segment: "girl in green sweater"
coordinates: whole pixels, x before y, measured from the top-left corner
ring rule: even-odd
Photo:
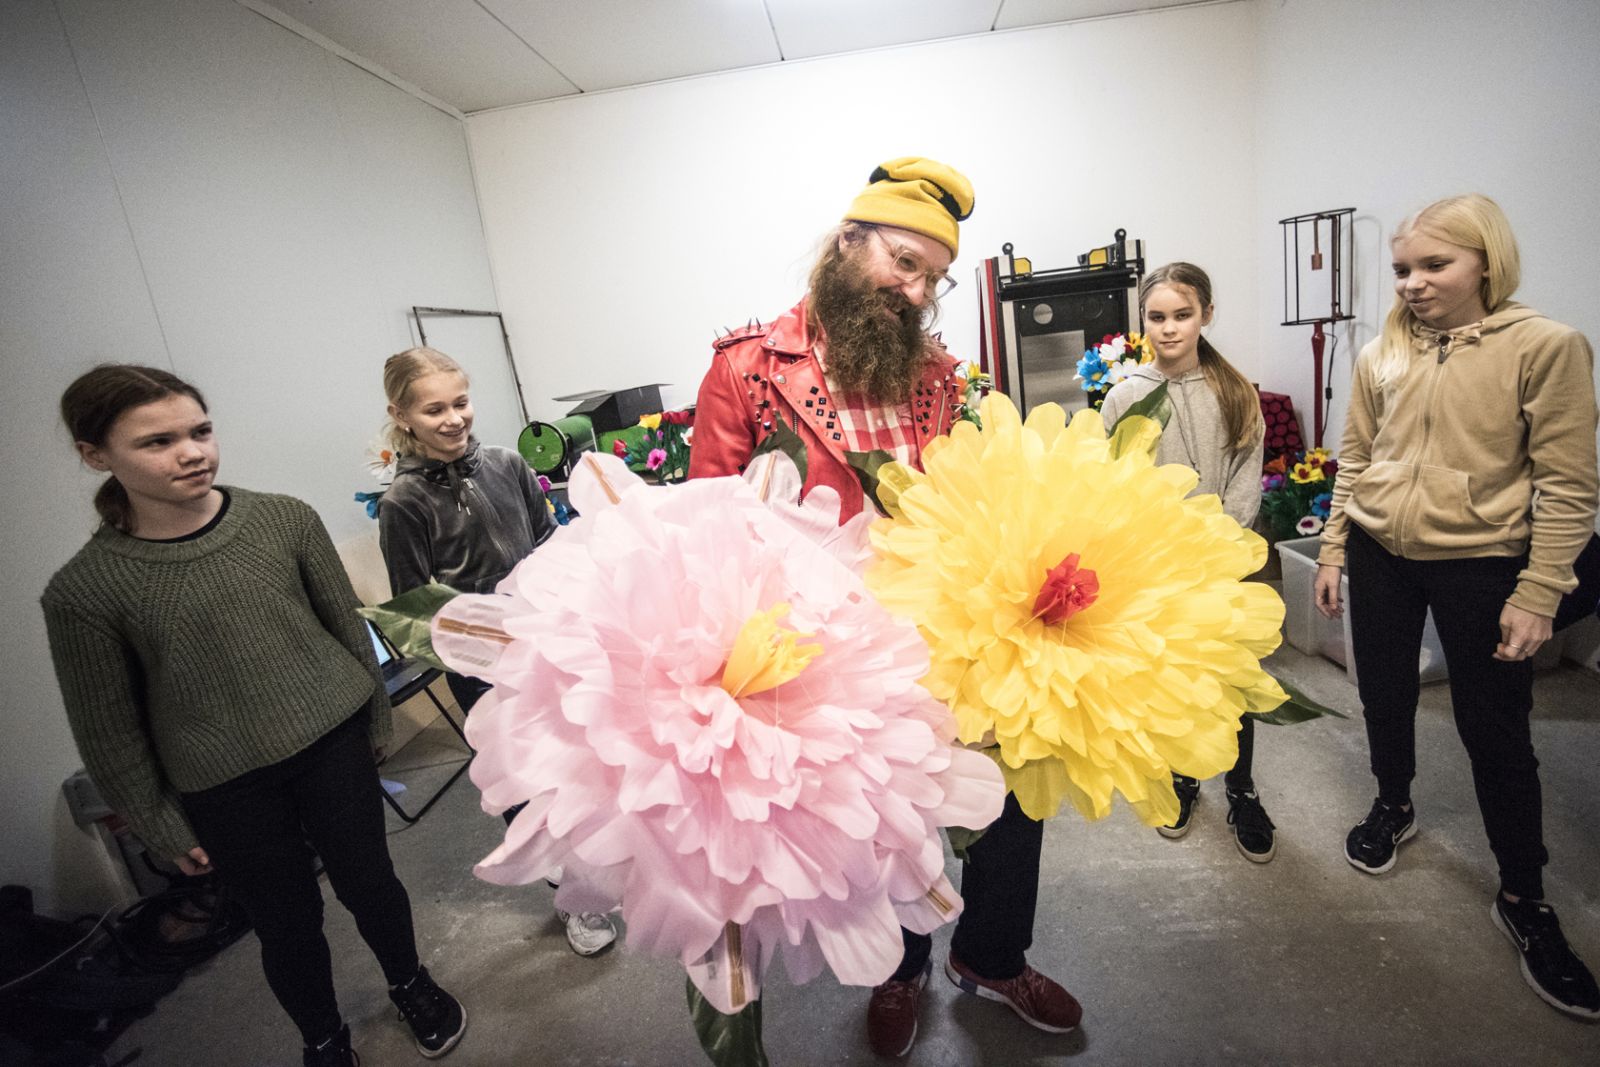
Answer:
[[[110,475],[95,497],[102,524],[85,546],[50,580],[42,599],[54,664],[73,733],[88,770],[105,796],[157,854],[170,857],[187,875],[214,871],[254,921],[268,985],[303,1035],[305,1064],[356,1065],[334,992],[329,948],[322,932],[322,899],[311,848],[321,857],[332,886],[375,954],[422,1056],[443,1056],[465,1031],[466,1013],[419,965],[408,896],[389,859],[374,751],[389,735],[390,709],[358,603],[325,529],[311,508],[297,499],[215,485],[219,451],[200,391],[160,368],[101,365],[75,380],[62,397],[61,414],[85,463]]]

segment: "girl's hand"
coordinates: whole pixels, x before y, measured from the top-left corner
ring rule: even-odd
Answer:
[[[1541,645],[1551,638],[1553,631],[1552,620],[1507,603],[1503,609],[1499,621],[1501,639],[1494,655],[1495,659],[1507,662],[1516,662],[1531,658]]]
[[[186,855],[175,857],[174,862],[185,876],[196,876],[210,873],[212,869],[208,855],[202,847],[194,847]]]
[[[1340,600],[1340,591],[1342,572],[1341,566],[1323,564],[1318,566],[1314,582],[1314,604],[1319,613],[1326,618],[1332,619],[1342,617],[1342,606]]]

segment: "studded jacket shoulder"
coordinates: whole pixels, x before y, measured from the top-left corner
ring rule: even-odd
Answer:
[[[827,428],[831,413],[827,386],[813,350],[814,340],[807,325],[804,300],[769,324],[751,324],[718,340],[698,397],[690,477],[711,477],[741,473],[759,442],[772,432],[779,419],[797,432],[807,446],[808,470],[803,493],[825,483],[837,491],[842,502],[841,521],[859,512],[865,500],[858,479],[846,461],[844,446]],[[931,337],[928,366],[911,399],[919,467],[922,448],[937,436],[947,433],[960,413],[965,384],[957,375],[957,362]]]

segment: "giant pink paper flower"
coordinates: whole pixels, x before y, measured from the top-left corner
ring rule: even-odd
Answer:
[[[613,457],[588,455],[570,487],[582,520],[560,530],[501,584],[499,596],[462,596],[434,620],[434,647],[451,666],[496,683],[467,720],[477,754],[471,773],[491,811],[529,801],[476,873],[496,883],[531,883],[564,866],[557,903],[570,912],[622,908],[630,945],[678,958],[717,1009],[733,1013],[758,994],[761,974],[781,945],[791,979],[806,982],[827,965],[846,984],[874,985],[888,978],[902,957],[901,925],[926,933],[959,914],[960,901],[945,877],[940,826],[983,827],[999,815],[1005,788],[991,759],[956,747],[953,717],[918,684],[929,668],[928,647],[911,624],[894,619],[868,593],[854,564],[865,559],[864,522],[837,527],[838,499],[818,489],[801,509],[783,500],[768,506],[753,486],[737,478],[701,480],[666,489],[646,487]]]

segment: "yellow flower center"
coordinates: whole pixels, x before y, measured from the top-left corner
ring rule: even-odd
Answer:
[[[775,688],[797,677],[814,658],[823,652],[821,643],[799,644],[799,639],[814,637],[814,633],[797,631],[778,626],[777,620],[790,612],[790,604],[780,601],[767,611],[759,611],[746,620],[738,633],[719,682],[721,688],[735,698],[751,695]]]

